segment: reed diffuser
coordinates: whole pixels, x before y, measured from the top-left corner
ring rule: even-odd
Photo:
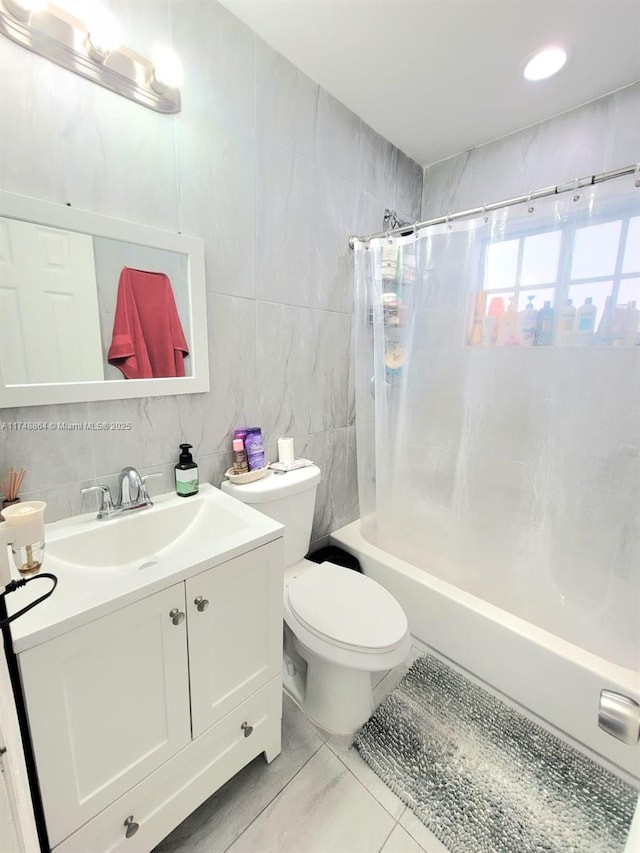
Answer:
[[[16,503],[20,500],[18,496],[26,470],[25,468],[15,469],[11,467],[4,478],[0,482],[0,490],[4,496],[2,507]]]

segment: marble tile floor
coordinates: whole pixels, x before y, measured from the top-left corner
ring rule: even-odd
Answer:
[[[447,853],[446,849],[365,764],[351,745],[352,737],[331,735],[312,724],[285,694],[283,713],[283,742],[281,754],[269,766],[260,755],[205,802],[156,847],[154,853],[322,853]],[[406,662],[390,672],[381,675],[374,691],[376,702],[381,701],[393,688],[420,652],[415,648]]]

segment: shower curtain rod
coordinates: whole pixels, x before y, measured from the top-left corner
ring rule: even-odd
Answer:
[[[353,235],[349,236],[349,247],[354,250],[356,242],[369,243],[372,239],[397,235],[407,235],[429,226],[446,223],[455,220],[476,215],[521,203],[589,186],[626,175],[636,173],[636,186],[640,187],[640,163],[610,171],[577,179],[566,184],[548,187],[540,190],[506,200],[459,212],[416,223],[399,227],[392,230],[379,232],[363,237]]]

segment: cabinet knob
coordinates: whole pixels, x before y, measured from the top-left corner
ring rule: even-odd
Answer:
[[[245,738],[250,736],[251,735],[253,731],[253,726],[249,725],[247,721],[243,722],[241,726],[241,730],[243,730]]]
[[[183,622],[185,618],[185,614],[177,608],[174,608],[170,611],[169,615],[174,625],[179,625]]]
[[[209,605],[209,601],[205,599],[199,595],[194,599],[194,603],[196,606],[199,612],[203,612],[207,609]]]
[[[126,818],[124,822],[124,826],[126,827],[125,836],[128,839],[135,835],[139,828],[139,824],[134,821],[133,815],[131,815]]]

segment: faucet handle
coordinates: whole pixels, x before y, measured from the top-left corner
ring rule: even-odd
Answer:
[[[80,493],[83,495],[90,492],[96,491],[101,493],[101,500],[98,512],[98,520],[114,510],[113,503],[109,487],[106,485],[96,485],[80,489]]]
[[[141,477],[141,486],[140,497],[141,501],[145,501],[151,506],[153,506],[153,502],[150,497],[147,490],[146,481],[149,479],[163,476],[162,472],[155,472]]]

